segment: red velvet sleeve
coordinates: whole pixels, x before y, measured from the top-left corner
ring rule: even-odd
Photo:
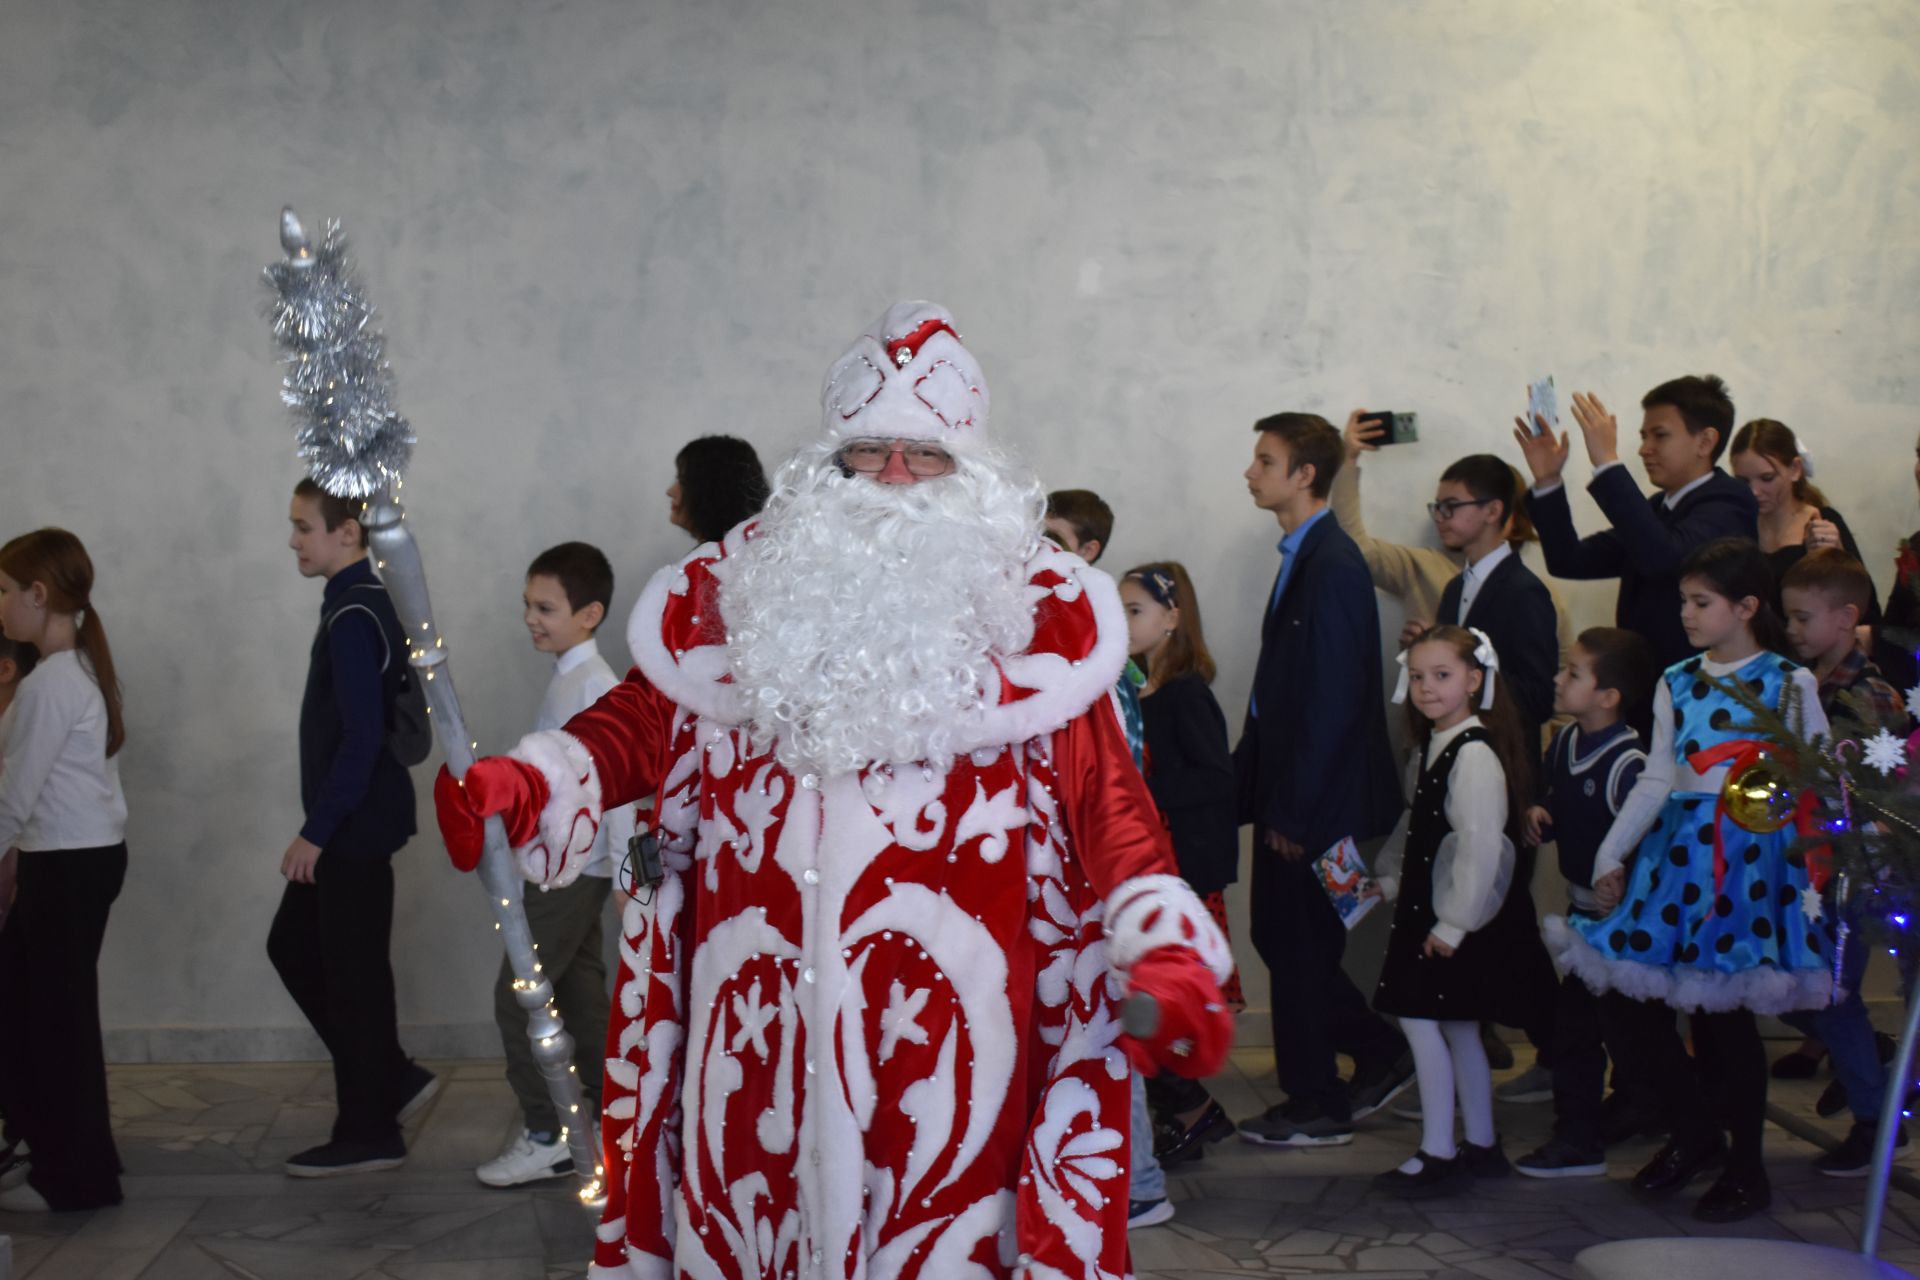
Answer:
[[[1154,874],[1178,875],[1169,836],[1144,781],[1135,766],[1122,729],[1107,697],[1103,697],[1053,735],[1053,756],[1061,808],[1074,849],[1094,890],[1104,898],[1128,878]]]
[[[654,795],[669,763],[666,757],[673,721],[674,705],[634,667],[623,681],[565,724],[564,731],[579,740],[590,755],[599,774],[603,811]]]

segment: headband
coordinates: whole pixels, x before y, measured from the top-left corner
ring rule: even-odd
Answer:
[[[1163,608],[1175,608],[1177,599],[1176,582],[1170,574],[1158,569],[1148,569],[1129,573],[1125,579],[1137,583]]]
[[[1466,628],[1477,641],[1472,658],[1486,672],[1480,702],[1480,710],[1490,709],[1493,703],[1495,679],[1499,668],[1498,658],[1489,636],[1480,628]],[[1412,645],[1396,654],[1399,672],[1392,701],[1397,704],[1405,702],[1409,691],[1408,655]]]

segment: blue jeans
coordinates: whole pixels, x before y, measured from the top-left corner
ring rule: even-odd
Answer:
[[[1782,1020],[1801,1032],[1819,1038],[1829,1050],[1836,1079],[1841,1084],[1849,1108],[1858,1123],[1876,1125],[1882,1111],[1887,1074],[1879,1056],[1875,1035],[1860,990],[1869,957],[1861,921],[1854,919],[1842,956],[1842,983],[1847,993],[1844,999],[1823,1009],[1784,1014]]]
[[[1165,1198],[1165,1176],[1154,1154],[1154,1136],[1151,1115],[1147,1104],[1144,1077],[1137,1071],[1132,1071],[1131,1077],[1130,1168],[1129,1199],[1136,1201],[1153,1201]]]

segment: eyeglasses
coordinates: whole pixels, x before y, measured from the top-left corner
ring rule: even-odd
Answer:
[[[908,471],[915,476],[925,478],[949,474],[955,467],[953,456],[946,450],[935,445],[914,441],[858,440],[845,445],[837,455],[839,461],[851,471],[866,474],[875,474],[885,470],[893,453],[900,454]]]
[[[1452,499],[1427,503],[1427,509],[1432,519],[1436,520],[1450,519],[1461,508],[1483,506],[1499,499],[1491,499],[1479,500],[1456,500]]]

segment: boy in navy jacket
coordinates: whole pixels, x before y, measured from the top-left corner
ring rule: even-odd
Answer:
[[[358,502],[334,496],[303,479],[291,499],[291,543],[301,575],[327,579],[300,718],[300,776],[305,822],[281,859],[287,886],[269,934],[267,952],[288,990],[328,1049],[333,1061],[338,1113],[330,1141],[288,1159],[285,1168],[292,1176],[317,1177],[398,1167],[406,1154],[399,1123],[430,1098],[437,1078],[409,1060],[400,1047],[389,945],[393,908],[392,857],[416,831],[412,779],[388,746],[387,735],[408,653],[402,627],[367,558]]]
[[[1645,636],[1659,670],[1693,653],[1681,626],[1677,602],[1679,567],[1694,550],[1721,536],[1757,538],[1757,505],[1748,486],[1717,468],[1733,427],[1734,407],[1722,379],[1710,375],[1681,377],[1657,386],[1643,397],[1639,457],[1657,492],[1649,498],[1641,493],[1619,458],[1617,420],[1595,396],[1577,392],[1572,403],[1594,474],[1587,488],[1613,527],[1582,538],[1576,534],[1562,476],[1571,446],[1567,432],[1556,437],[1543,420],[1538,435],[1519,422],[1515,434],[1534,478],[1527,504],[1552,575],[1568,579],[1619,579],[1615,625]]]
[[[1339,432],[1317,415],[1284,412],[1257,422],[1254,461],[1244,475],[1256,506],[1274,514],[1282,530],[1281,565],[1265,609],[1261,647],[1243,734],[1234,752],[1241,823],[1255,826],[1250,905],[1253,943],[1270,970],[1277,1072],[1289,1101],[1240,1126],[1248,1141],[1291,1147],[1350,1143],[1353,1119],[1377,1109],[1413,1079],[1405,1039],[1374,1012],[1341,966],[1347,931],[1314,873],[1313,861],[1344,836],[1363,841],[1388,835],[1403,806],[1386,730],[1377,603],[1363,555],[1327,509],[1327,495],[1344,454]],[[1357,1068],[1350,1084],[1336,1074],[1335,1052],[1353,1056]]]

